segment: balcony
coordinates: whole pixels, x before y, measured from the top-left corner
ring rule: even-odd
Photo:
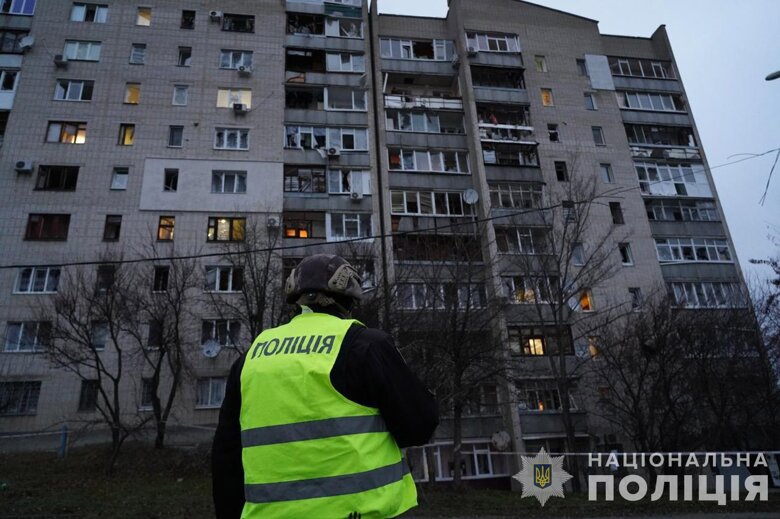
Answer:
[[[480,123],[478,127],[479,129],[480,140],[484,143],[504,143],[520,145],[533,146],[537,145],[537,142],[531,139],[533,130],[533,127],[519,127],[510,125],[492,124],[488,124]]]
[[[659,91],[678,93],[682,93],[682,87],[679,81],[672,79],[660,79],[637,77],[613,76],[613,80],[616,90],[622,90]]]
[[[630,145],[632,157],[638,158],[664,159],[669,160],[702,160],[701,152],[698,148],[674,146],[656,145]]]
[[[539,161],[536,146],[537,142],[519,142],[511,144],[487,144],[483,145],[483,160],[486,165],[524,167],[539,167]]]
[[[621,111],[622,120],[627,124],[654,125],[652,124],[663,125],[668,125],[689,126],[693,123],[689,114],[683,112],[673,113],[657,111],[641,110],[634,110],[623,108]]]
[[[565,435],[565,430],[562,418],[561,413],[554,411],[527,411],[521,410],[519,414],[521,432],[524,438],[534,437],[557,436]],[[588,426],[587,415],[586,411],[571,410],[571,416],[576,434],[588,433]]]
[[[417,109],[440,110],[452,110],[463,111],[463,101],[459,98],[453,98],[431,97],[412,95],[384,95],[384,104],[386,109]]]

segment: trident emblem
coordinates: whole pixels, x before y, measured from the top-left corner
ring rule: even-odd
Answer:
[[[534,486],[538,487],[543,489],[547,487],[551,484],[551,464],[534,464]]]

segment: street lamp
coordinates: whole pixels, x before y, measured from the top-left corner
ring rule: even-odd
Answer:
[[[772,73],[765,77],[766,81],[771,81],[780,78],[780,70],[777,71]]]

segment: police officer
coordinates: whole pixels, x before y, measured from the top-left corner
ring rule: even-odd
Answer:
[[[350,319],[352,307],[362,296],[360,277],[349,263],[339,256],[320,254],[305,258],[290,274],[285,287],[288,303],[298,304],[302,312],[285,325],[262,332],[247,351],[231,368],[212,448],[213,495],[217,518],[298,518],[333,519],[394,517],[417,505],[414,483],[399,448],[427,443],[439,421],[434,398],[408,368],[387,334]]]

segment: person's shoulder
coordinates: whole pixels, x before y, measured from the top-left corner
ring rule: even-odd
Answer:
[[[387,343],[393,343],[390,334],[382,330],[364,326],[356,322],[351,326],[350,331],[355,334],[355,338],[361,342],[370,343],[378,343],[382,342]]]

